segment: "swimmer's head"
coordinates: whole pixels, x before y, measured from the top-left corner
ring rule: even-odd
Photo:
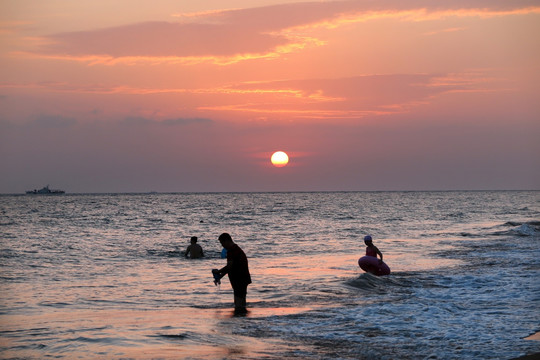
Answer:
[[[192,236],[191,239],[191,243],[194,244],[196,243],[198,239],[197,238],[196,236]]]
[[[372,237],[369,235],[368,235],[364,237],[364,241],[366,245],[368,245],[372,243]]]

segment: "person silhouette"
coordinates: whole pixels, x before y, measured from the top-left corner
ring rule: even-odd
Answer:
[[[185,257],[188,258],[188,256],[192,259],[204,257],[204,253],[202,248],[198,243],[197,245],[197,240],[198,240],[196,236],[192,236],[190,242],[191,240],[191,244],[187,247],[185,254]]]
[[[228,233],[222,233],[218,239],[223,247],[223,248],[227,249],[227,265],[220,269],[213,269],[212,272],[214,274],[216,286],[220,278],[227,274],[228,274],[229,280],[233,289],[234,299],[235,314],[246,314],[247,312],[246,306],[247,286],[252,283],[248,264],[248,260],[243,250],[234,242]]]
[[[366,256],[377,257],[378,254],[380,256],[380,260],[378,261],[382,262],[383,260],[383,256],[379,249],[374,245],[373,246],[372,237],[368,235],[364,237],[364,241],[367,247],[366,248]]]

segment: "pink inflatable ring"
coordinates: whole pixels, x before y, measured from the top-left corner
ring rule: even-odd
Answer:
[[[360,268],[366,272],[379,276],[388,275],[390,274],[390,268],[386,264],[375,257],[369,256],[362,256],[358,261]]]

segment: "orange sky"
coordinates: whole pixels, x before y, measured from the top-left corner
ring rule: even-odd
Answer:
[[[507,1],[369,0],[300,2],[268,1],[140,1],[0,0],[0,193],[16,193],[48,184],[73,192],[196,191],[424,190],[475,189],[540,189],[540,71],[540,2],[523,0]],[[290,164],[278,169],[269,164],[270,154],[280,149],[290,154]]]

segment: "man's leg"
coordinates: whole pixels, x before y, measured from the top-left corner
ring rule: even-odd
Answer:
[[[233,288],[234,292],[234,297],[235,313],[246,313],[247,311],[246,306],[247,284],[245,285],[237,285]]]

